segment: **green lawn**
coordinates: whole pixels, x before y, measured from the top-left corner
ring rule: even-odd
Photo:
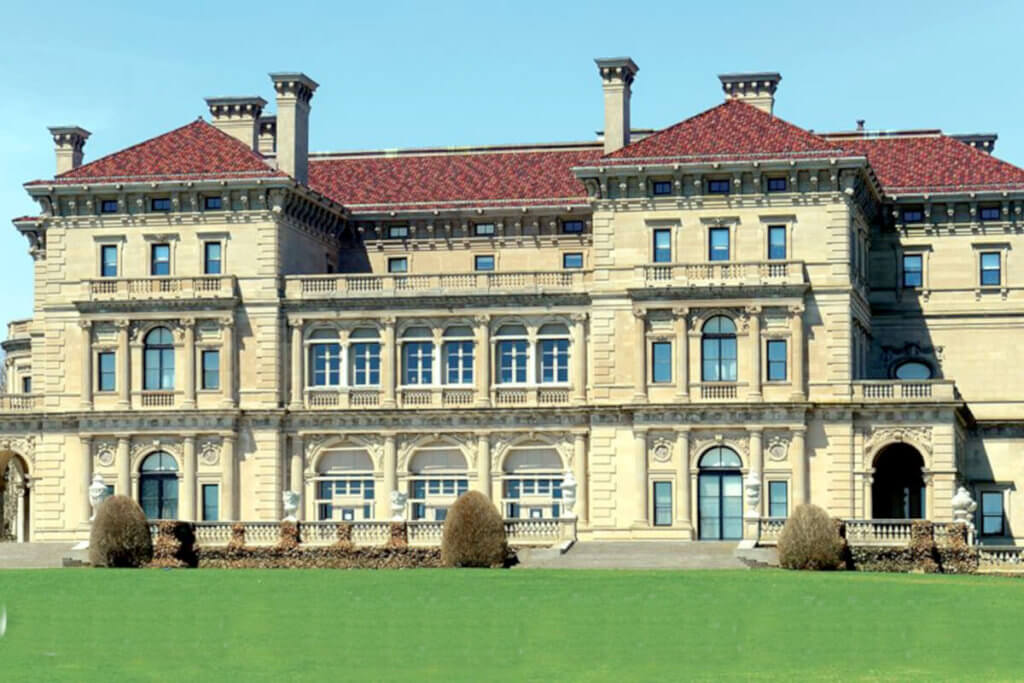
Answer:
[[[541,680],[818,679],[1019,680],[1024,674],[1020,625],[1024,607],[1024,582],[1000,578],[766,571],[679,572],[414,570],[401,571],[277,570],[68,570],[0,571],[0,603],[7,604],[8,628],[0,643],[0,681],[89,680],[296,680]]]

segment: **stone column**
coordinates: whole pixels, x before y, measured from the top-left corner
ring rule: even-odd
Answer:
[[[585,313],[573,314],[571,319],[573,324],[572,331],[572,398],[572,404],[583,404],[586,400],[587,370],[585,340],[585,322],[587,318]]]
[[[761,347],[762,343],[761,336],[761,306],[751,306],[746,309],[749,317],[751,348],[750,392],[748,397],[753,401],[759,401],[763,400],[762,391],[762,378],[763,374],[762,367]]]
[[[646,311],[636,309],[632,312],[635,318],[634,337],[634,369],[633,369],[635,388],[634,402],[643,403],[647,402],[646,351]]]
[[[488,499],[492,499],[491,480],[491,462],[489,437],[487,433],[481,433],[477,435],[477,490],[484,494]]]
[[[674,308],[677,355],[677,364],[676,379],[677,387],[676,402],[689,402],[689,336],[688,332],[689,322],[689,309],[685,307]]]
[[[233,521],[237,519],[236,502],[237,498],[236,491],[236,459],[235,454],[236,434],[223,435],[222,442],[221,462],[222,468],[222,488],[221,497],[223,508],[221,516],[223,521]]]
[[[235,391],[236,382],[235,373],[235,355],[234,322],[233,315],[221,320],[222,330],[222,340],[221,363],[223,406],[229,408],[233,408],[237,406]]]
[[[490,407],[491,360],[490,323],[490,316],[485,315],[475,317],[475,357],[476,361],[475,378],[476,397],[475,402],[478,407]]]
[[[178,519],[185,521],[194,521],[196,517],[196,465],[195,436],[185,436],[183,440],[183,473]]]
[[[91,484],[92,474],[92,436],[83,436],[80,436],[80,458],[82,470],[81,475],[81,523],[88,526],[92,512],[89,497],[89,488]]]
[[[799,428],[793,431],[790,447],[790,460],[792,464],[793,490],[793,507],[810,502],[809,479],[809,465],[805,443],[805,428]]]
[[[191,409],[196,408],[195,371],[196,367],[195,346],[195,320],[191,318],[183,318],[181,322],[183,329],[184,362],[183,395],[182,408]]]
[[[291,387],[290,410],[301,410],[303,406],[303,354],[302,333],[303,321],[299,319],[293,319],[288,321],[291,328]]]
[[[791,354],[792,360],[791,379],[793,389],[792,400],[805,400],[804,361],[804,331],[802,314],[804,310],[803,304],[790,307],[791,338],[792,348]]]
[[[677,523],[692,536],[691,499],[690,450],[690,429],[681,429],[677,434],[678,480],[678,492]]]
[[[393,317],[383,318],[384,332],[381,366],[381,375],[383,390],[382,408],[396,408],[396,379],[398,374],[396,340],[396,319]]]
[[[130,355],[128,337],[129,322],[125,320],[115,322],[118,338],[117,363],[119,370],[116,378],[118,397],[117,408],[127,410],[130,406]],[[127,489],[118,493],[127,493]]]
[[[634,489],[633,494],[635,498],[634,517],[634,528],[648,527],[647,482],[647,428],[634,426]]]
[[[131,473],[130,450],[130,438],[122,436],[117,438],[117,451],[116,456],[117,460],[118,476],[116,484],[116,494],[131,497]]]
[[[397,458],[396,435],[387,433],[384,437],[383,460],[383,477],[382,496],[378,499],[380,507],[375,516],[379,519],[390,519],[392,515],[390,504],[390,497],[393,491],[397,490]]]
[[[295,514],[298,520],[304,520],[306,496],[303,473],[304,465],[304,445],[302,437],[299,435],[292,436],[292,448],[290,457],[289,478],[289,489],[299,495],[299,503]]]
[[[589,513],[587,467],[587,461],[586,434],[577,432],[574,436],[574,453],[573,474],[577,482],[576,502],[575,507],[579,526],[585,526],[589,524]]]
[[[86,320],[78,321],[82,331],[81,346],[81,408],[89,411],[92,407],[93,386],[92,357],[92,321]]]

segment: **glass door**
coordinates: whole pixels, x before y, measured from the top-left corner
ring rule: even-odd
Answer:
[[[738,540],[742,538],[742,480],[739,472],[702,472],[699,476],[698,484],[699,510],[699,536],[701,540]]]

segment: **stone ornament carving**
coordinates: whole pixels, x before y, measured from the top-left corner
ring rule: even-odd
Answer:
[[[391,490],[390,497],[391,521],[404,521],[405,517],[405,510],[408,496],[404,492],[397,490]]]
[[[7,438],[0,439],[0,452],[8,451],[13,452],[26,458],[30,463],[34,463],[35,445],[35,436]]]
[[[105,466],[109,466],[113,464],[115,460],[116,446],[116,442],[106,439],[96,441],[95,450],[96,462],[100,465]]]
[[[974,514],[977,509],[977,504],[972,498],[966,487],[960,486],[952,499],[952,510],[953,522],[964,523],[973,534],[975,527],[973,522]]]
[[[655,440],[650,452],[653,460],[658,463],[666,463],[670,461],[672,456],[672,442],[666,439],[658,438],[660,439]]]
[[[96,509],[101,502],[106,498],[106,487],[102,475],[95,473],[91,484],[88,488],[89,501],[92,508],[92,514],[89,521],[93,521],[95,517]]]
[[[781,462],[786,460],[788,453],[789,439],[780,435],[776,435],[769,438],[767,443],[766,452],[769,460],[776,462]]]
[[[874,430],[865,444],[865,452],[871,454],[881,447],[889,443],[896,443],[907,442],[916,447],[918,446],[926,452],[921,455],[931,455],[932,449],[932,428],[928,426],[917,427],[913,426],[902,426],[898,427],[883,427]]]
[[[298,492],[287,490],[282,492],[282,500],[284,517],[283,521],[292,522],[297,521],[296,513],[298,509],[300,497]]]
[[[573,519],[578,518],[578,511],[575,509],[577,501],[577,493],[578,483],[572,471],[570,470],[564,473],[561,486],[563,505],[562,517]]]
[[[201,442],[198,449],[200,462],[209,466],[216,465],[219,461],[220,457],[221,445],[219,440],[207,439]]]
[[[177,440],[171,440],[159,438],[143,439],[133,443],[131,449],[131,458],[133,462],[137,461],[141,458],[151,453],[159,451],[164,451],[171,454],[180,461],[182,455],[180,442]]]
[[[355,445],[366,450],[372,461],[376,470],[382,467],[384,440],[382,436],[350,435],[344,436],[324,434],[312,434],[303,436],[303,443],[307,468],[312,471],[316,459],[323,450],[327,450],[344,445]]]
[[[748,447],[748,433],[735,431],[727,432],[708,432],[692,431],[690,442],[690,457],[692,461],[713,446],[720,446],[730,448],[739,454],[742,460],[747,461],[749,452]]]
[[[498,471],[509,449],[524,443],[540,443],[555,449],[564,464],[570,468],[574,466],[574,458],[573,435],[568,432],[516,432],[514,433],[503,433],[495,435],[491,450],[491,462],[493,471]]]

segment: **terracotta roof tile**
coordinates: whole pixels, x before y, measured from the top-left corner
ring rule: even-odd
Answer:
[[[58,176],[54,179],[33,181],[30,185],[55,183],[155,181],[166,180],[220,178],[243,178],[268,176],[287,177],[282,173],[269,167],[263,159],[242,142],[219,130],[203,120],[199,119],[182,127],[86,164]]]

